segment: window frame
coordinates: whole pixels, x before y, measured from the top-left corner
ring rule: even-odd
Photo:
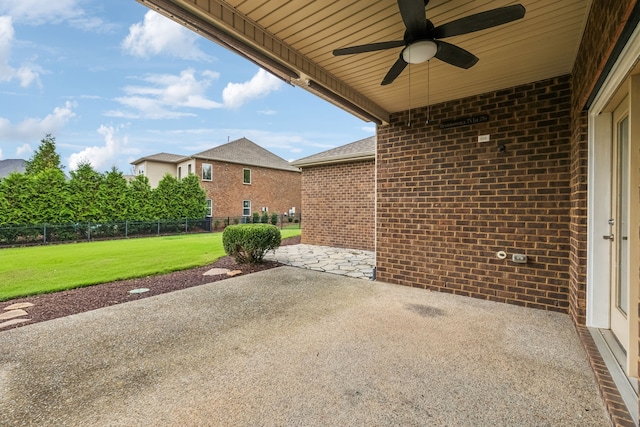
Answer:
[[[246,185],[251,185],[252,181],[252,176],[251,169],[249,168],[243,168],[243,184]],[[246,174],[248,171],[248,178],[249,178],[247,183],[246,177]]]
[[[245,217],[249,217],[252,215],[251,210],[251,201],[249,200],[243,200],[243,205],[242,216]],[[249,213],[247,213],[245,215],[245,211]],[[248,212],[247,210],[248,208]]]
[[[208,212],[207,211],[206,217],[210,218],[214,215],[212,215],[213,211],[213,203],[212,199],[208,198],[206,200]]]
[[[202,166],[201,180],[204,181],[213,181],[213,165],[209,163],[203,163]],[[208,166],[209,172],[209,177],[207,178],[205,178],[205,167]]]

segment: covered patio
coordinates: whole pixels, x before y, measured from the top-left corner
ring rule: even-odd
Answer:
[[[583,340],[584,348],[596,350],[591,360],[610,418],[616,426],[638,423],[638,397],[640,270],[640,125],[640,3],[636,1],[578,0],[466,1],[458,0],[300,1],[192,0],[137,0],[152,9],[244,57],[291,84],[307,90],[366,121],[377,123],[375,163],[375,231],[376,275],[379,281],[569,315]]]
[[[294,267],[282,267],[2,332],[0,353],[0,425],[76,426],[185,425],[230,426],[325,425],[538,426],[609,426],[609,421],[588,361],[570,319],[567,315],[353,278]]]

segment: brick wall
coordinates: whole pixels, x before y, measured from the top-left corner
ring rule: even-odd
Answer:
[[[375,160],[308,167],[303,168],[302,181],[304,224],[304,231],[302,235],[302,243],[373,251],[375,230]]]
[[[378,280],[537,308],[565,312],[569,310],[569,236],[571,143],[569,118],[570,100],[570,77],[560,77],[432,106],[430,124],[425,124],[426,108],[412,110],[412,128],[407,127],[407,112],[393,114],[389,125],[378,126],[377,167],[377,270]],[[440,130],[439,122],[488,113],[489,122]],[[515,264],[509,260],[513,253],[524,253],[530,258],[527,264]],[[502,249],[510,256],[507,260],[499,260],[495,255]],[[490,142],[478,142],[478,135],[490,135]],[[498,148],[499,144],[506,145],[503,153]]]
[[[213,175],[212,181],[201,181],[201,185],[207,193],[207,197],[213,200],[213,217],[237,217],[242,216],[243,200],[250,200],[252,212],[260,212],[262,207],[268,207],[270,213],[275,212],[281,214],[289,211],[291,207],[296,207],[296,213],[300,213],[301,203],[301,176],[300,172],[295,172],[229,163],[196,159],[196,173],[201,179],[202,175],[202,163],[212,163]],[[251,169],[251,185],[243,184],[243,172],[245,168]]]

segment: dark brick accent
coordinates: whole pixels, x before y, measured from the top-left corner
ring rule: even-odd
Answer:
[[[569,75],[430,106],[430,123],[426,124],[426,107],[411,110],[412,127],[407,127],[408,112],[392,114],[389,125],[378,126],[377,166],[377,271],[379,280],[535,308],[564,312],[569,312],[570,211],[571,207],[570,80]],[[488,113],[489,122],[440,130],[440,122]],[[515,264],[509,260],[512,253],[524,253],[530,258],[527,264]],[[496,252],[504,250],[510,255],[507,260],[496,259]],[[478,135],[490,134],[491,142],[478,142]],[[499,144],[504,144],[506,151],[499,151]]]
[[[634,427],[635,425],[605,364],[587,327],[576,325],[578,334],[587,354],[588,359],[596,378],[599,388],[600,395],[602,397],[614,427]]]
[[[303,208],[305,225],[301,243],[374,251],[375,187],[375,160],[370,161],[362,161],[319,166],[305,167],[302,174]]]

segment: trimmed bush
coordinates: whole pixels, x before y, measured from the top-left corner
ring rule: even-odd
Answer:
[[[271,224],[275,226],[278,222],[278,214],[276,213],[272,213],[271,216]]]
[[[223,247],[228,256],[233,256],[238,263],[261,263],[265,254],[270,250],[274,250],[279,247],[281,240],[281,234],[279,229],[273,225],[265,224],[244,224],[240,225],[233,225],[226,228],[223,233]]]

